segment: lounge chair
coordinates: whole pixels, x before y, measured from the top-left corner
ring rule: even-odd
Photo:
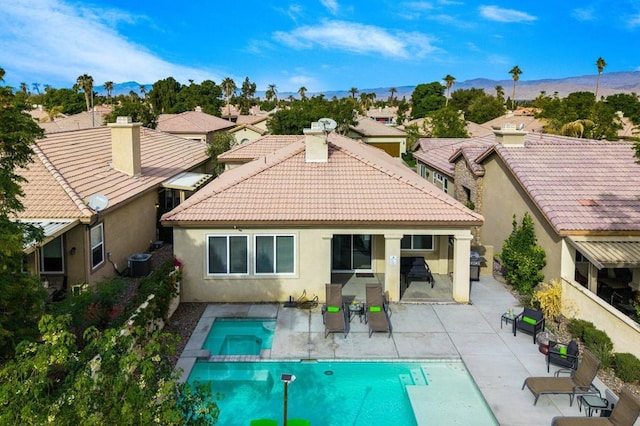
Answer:
[[[608,426],[614,425],[619,426],[633,426],[640,413],[640,400],[632,394],[628,388],[624,387],[621,391],[619,399],[612,411],[610,417],[554,417],[552,421],[552,426],[595,426],[599,425]]]
[[[344,337],[346,338],[349,331],[348,309],[343,302],[342,291],[342,284],[326,284],[326,303],[322,310],[323,320],[325,327],[325,339],[329,333],[344,333]]]
[[[366,295],[365,318],[369,328],[369,336],[370,338],[373,332],[387,332],[390,338],[392,331],[392,326],[390,320],[390,309],[386,301],[380,284],[366,284]]]
[[[556,372],[553,377],[530,377],[526,378],[523,384],[522,389],[526,386],[535,395],[534,405],[536,405],[539,396],[545,394],[568,394],[570,398],[570,407],[576,395],[585,394],[600,394],[599,390],[592,383],[597,373],[601,361],[589,351],[584,349],[582,359],[576,370],[561,369]],[[564,373],[569,373],[570,377],[559,377]]]
[[[536,344],[536,337],[538,333],[544,331],[545,327],[545,321],[543,313],[540,311],[528,308],[524,308],[523,312],[516,317],[513,323],[513,333],[515,337],[518,329],[533,336],[533,343]]]

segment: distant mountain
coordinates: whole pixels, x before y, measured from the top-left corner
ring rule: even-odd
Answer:
[[[583,91],[594,92],[596,83],[597,77],[595,74],[557,79],[519,80],[516,85],[516,100],[528,100],[535,99],[543,90],[548,95],[552,95],[557,92],[559,97],[565,97],[571,93]],[[635,93],[640,94],[640,70],[630,72],[619,72],[603,73],[600,78],[598,96],[606,96],[617,93]],[[495,94],[495,86],[502,86],[506,97],[510,97],[513,89],[513,79],[495,80],[480,78],[463,81],[456,81],[451,91],[474,88],[484,89],[487,94]],[[127,94],[132,91],[140,95],[140,83],[133,81],[115,84],[112,95]],[[363,92],[376,94],[376,100],[383,100],[388,99],[390,87],[383,88],[360,89],[356,96],[359,100],[359,94]],[[347,90],[332,91],[312,93],[308,91],[307,96],[314,96],[323,93],[326,99],[348,97],[352,94]],[[405,98],[409,100],[416,86],[396,86],[395,96],[399,99]],[[296,92],[278,92],[278,98],[284,99],[290,96],[299,97]],[[106,95],[106,91],[103,86],[95,86],[96,92],[101,95]],[[257,91],[256,96],[264,98],[264,91]],[[148,93],[151,89],[153,84],[144,84]]]

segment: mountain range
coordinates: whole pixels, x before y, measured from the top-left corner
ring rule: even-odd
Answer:
[[[595,91],[597,76],[596,74],[554,79],[524,80],[520,79],[516,84],[516,100],[534,100],[542,91],[549,95],[556,93],[560,97],[565,97],[571,93],[584,91],[591,92]],[[603,73],[600,77],[598,96],[606,96],[617,93],[633,93],[640,94],[640,71],[630,71],[626,72],[619,72]],[[452,93],[456,90],[473,88],[484,89],[486,93],[494,95],[496,91],[496,86],[502,86],[506,97],[510,97],[513,89],[513,79],[495,80],[480,78],[457,82],[451,88]],[[127,94],[131,91],[140,94],[140,88],[143,84],[131,81],[114,85],[112,95]],[[307,97],[322,94],[329,99],[335,97],[339,98],[351,96],[349,89],[321,92],[307,92]],[[376,99],[388,99],[390,86],[381,88],[360,89],[356,97],[361,93],[376,93]],[[409,99],[416,86],[396,86],[395,97]],[[297,92],[278,92],[278,98],[298,97]],[[102,86],[95,86],[96,93],[106,96],[106,92]],[[255,96],[264,98],[264,91],[258,91]],[[153,84],[144,84],[147,92],[151,90]],[[439,81],[442,85],[444,81]]]

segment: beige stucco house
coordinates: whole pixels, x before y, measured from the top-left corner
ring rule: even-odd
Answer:
[[[406,141],[408,135],[402,130],[393,126],[389,126],[365,116],[359,116],[356,120],[356,125],[350,127],[346,135],[354,139],[360,140],[367,144],[383,150],[393,157],[398,158],[407,151]]]
[[[226,171],[189,199],[162,217],[162,223],[174,229],[174,254],[185,263],[181,296],[183,302],[249,302],[284,301],[304,293],[324,298],[326,283],[331,283],[333,273],[368,274],[381,283],[392,301],[401,298],[400,265],[402,256],[422,256],[426,258],[433,273],[451,276],[450,298],[461,303],[469,302],[469,264],[471,228],[482,225],[482,217],[466,208],[381,150],[335,133],[326,135],[317,129],[305,129],[305,137],[295,137],[281,148],[242,165]]]
[[[547,264],[543,270],[547,281],[555,279],[562,281],[565,314],[592,321],[612,337],[616,351],[633,353],[640,357],[640,348],[628,340],[640,338],[640,327],[628,315],[635,313],[630,301],[640,289],[640,202],[637,194],[640,183],[640,165],[636,163],[632,143],[589,140],[521,131],[512,126],[506,126],[490,136],[468,139],[450,156],[455,176],[453,194],[461,201],[470,195],[476,211],[485,216],[485,222],[475,235],[474,242],[485,249],[487,253],[499,252],[504,241],[512,231],[513,215],[519,220],[528,212],[534,221],[538,244],[545,249]],[[465,185],[473,190],[464,190]]]
[[[212,139],[214,133],[224,131],[228,131],[236,127],[233,122],[203,112],[199,106],[193,111],[188,111],[177,114],[159,114],[156,129],[161,131],[192,140],[197,140],[208,144]]]
[[[46,239],[40,244],[29,244],[25,249],[28,268],[48,281],[71,286],[82,283],[92,284],[127,269],[129,256],[147,251],[151,243],[157,241],[160,234],[158,218],[161,212],[170,210],[183,200],[210,176],[211,161],[200,141],[189,141],[161,132],[141,127],[141,123],[132,123],[126,117],[120,117],[118,122],[106,127],[50,134],[33,145],[35,156],[28,168],[18,171],[27,181],[23,186],[24,196],[22,200],[25,210],[15,219],[39,225],[45,230]]]

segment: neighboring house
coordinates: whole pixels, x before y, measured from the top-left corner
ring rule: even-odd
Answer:
[[[333,273],[365,273],[381,281],[391,300],[398,301],[401,295],[400,260],[402,255],[425,256],[433,273],[452,275],[451,298],[461,303],[469,302],[470,270],[469,265],[471,229],[482,224],[483,219],[418,176],[411,170],[380,150],[335,133],[326,136],[317,128],[305,129],[305,138],[294,140],[275,152],[225,172],[188,200],[162,217],[162,223],[174,229],[174,253],[185,262],[181,292],[183,302],[259,302],[288,300],[290,296],[303,294],[325,296],[325,283],[331,283]]]
[[[523,131],[541,133],[545,124],[543,121],[538,119],[533,116],[534,112],[531,108],[527,109],[519,109],[514,112],[509,112],[506,114],[484,123],[482,123],[482,127],[490,129],[499,129],[508,124],[515,123],[517,129]],[[484,134],[477,134],[474,136],[484,136]],[[486,133],[488,136],[490,133]]]
[[[368,110],[366,115],[370,118],[376,121],[386,125],[395,125],[397,115],[398,107],[394,106],[388,107],[372,107]]]
[[[640,355],[640,348],[630,344],[629,331],[636,341],[640,336],[640,326],[626,316],[634,311],[629,300],[640,293],[640,200],[637,193],[640,183],[640,165],[636,163],[632,143],[589,140],[520,131],[508,126],[491,136],[471,139],[449,158],[455,165],[455,196],[464,200],[464,190],[458,190],[459,183],[475,181],[475,210],[486,218],[476,240],[488,253],[499,252],[504,241],[511,234],[514,215],[520,223],[525,213],[529,213],[534,221],[538,244],[545,249],[547,264],[543,270],[546,280],[562,279],[565,314],[592,321],[612,337],[617,351]],[[480,148],[485,143],[489,148]]]
[[[238,166],[273,153],[282,148],[294,142],[305,139],[303,135],[267,135],[255,140],[242,144],[237,145],[228,151],[217,156],[217,161],[225,165],[225,171]]]
[[[255,126],[251,124],[240,124],[235,127],[228,132],[235,136],[234,137],[237,144],[244,144],[255,140],[267,134],[267,130]]]
[[[402,154],[406,153],[407,149],[406,145],[407,135],[403,130],[380,123],[367,117],[359,116],[355,126],[350,126],[347,136],[352,138],[361,140],[365,143],[383,150],[393,157],[400,158]]]
[[[158,118],[156,129],[160,131],[168,133],[188,139],[200,141],[207,144],[211,141],[214,133],[224,131],[229,131],[236,126],[233,122],[205,113],[198,107],[193,111],[188,111],[178,114],[160,114]]]
[[[50,134],[32,145],[35,155],[28,168],[16,171],[28,181],[21,186],[25,194],[22,200],[25,210],[15,219],[43,226],[46,238],[42,243],[25,247],[28,269],[50,282],[67,283],[69,287],[81,283],[94,284],[103,279],[125,270],[130,255],[146,251],[161,235],[158,222],[159,214],[176,206],[209,177],[212,164],[201,142],[187,141],[168,134],[141,127],[141,123],[132,123],[125,117],[119,117],[117,122],[106,127]]]
[[[38,121],[38,125],[43,128],[46,134],[75,130],[88,129],[96,127],[101,127],[105,126],[104,121],[105,116],[111,113],[111,106],[107,105],[101,105],[99,106],[95,106],[92,111],[86,111],[76,114],[68,116],[59,116],[51,120],[44,116]]]

